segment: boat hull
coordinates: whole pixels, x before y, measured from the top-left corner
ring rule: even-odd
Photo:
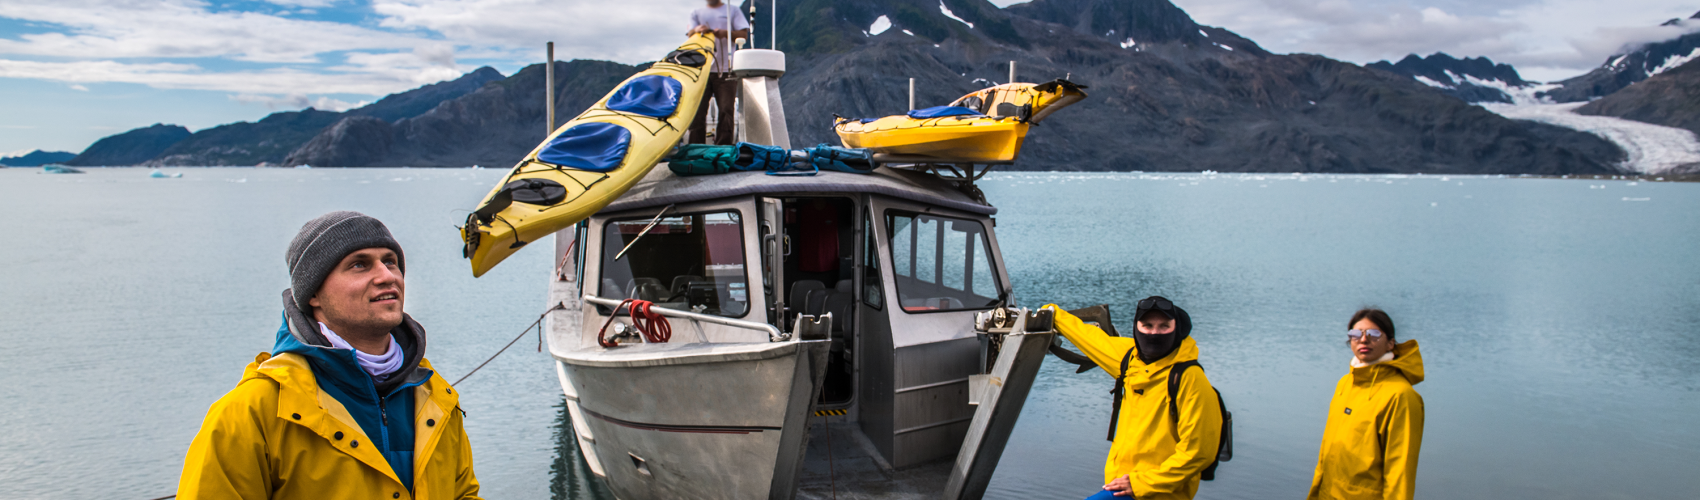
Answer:
[[[807,437],[807,418],[817,398],[826,365],[827,342],[792,341],[730,352],[711,344],[644,345],[619,348],[632,351],[651,348],[655,353],[622,352],[612,356],[558,356],[591,436],[608,485],[621,499],[670,498],[735,499],[793,497]]]

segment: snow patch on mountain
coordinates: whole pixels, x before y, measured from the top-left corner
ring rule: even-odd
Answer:
[[[872,35],[878,35],[886,31],[892,27],[892,23],[888,17],[884,15],[881,15],[871,24],[867,32]]]
[[[946,6],[942,0],[939,2],[939,8],[944,15],[963,24],[967,25],[970,29],[974,28],[974,24],[963,19],[957,16]]]
[[[1648,71],[1648,78],[1683,65],[1697,58],[1700,58],[1700,48],[1699,46],[1686,55],[1677,55],[1669,57],[1661,64],[1657,67]]]
[[[1451,89],[1455,88],[1453,85],[1437,81],[1421,75],[1413,75],[1413,78],[1419,82],[1432,87],[1446,89]]]
[[[1137,43],[1133,38],[1129,37],[1124,41],[1120,43],[1120,48],[1126,49],[1135,46]]]
[[[1486,109],[1511,119],[1526,120],[1556,125],[1594,134],[1616,143],[1628,155],[1618,168],[1647,174],[1659,174],[1685,164],[1700,162],[1700,141],[1690,130],[1656,125],[1613,117],[1581,115],[1572,112],[1586,103],[1576,102],[1560,104],[1520,104],[1484,103],[1478,104]]]
[[[1499,91],[1512,99],[1512,104],[1519,105],[1550,104],[1554,101],[1538,95],[1562,86],[1558,84],[1544,84],[1512,85],[1497,79],[1485,79],[1466,74],[1460,75],[1447,71],[1447,75],[1459,82],[1492,89]]]

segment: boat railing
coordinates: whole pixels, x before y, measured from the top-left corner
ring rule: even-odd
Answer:
[[[744,329],[760,331],[768,334],[771,342],[777,342],[789,340],[791,336],[783,332],[778,328],[769,324],[734,319],[673,309],[657,306],[650,306],[650,311],[667,316],[723,325]],[[622,304],[622,300],[610,299],[587,294],[583,296],[583,300],[589,303],[608,307],[616,309],[610,314],[618,314],[618,309]]]

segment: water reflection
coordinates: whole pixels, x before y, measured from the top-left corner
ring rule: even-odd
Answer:
[[[602,480],[594,475],[585,461],[582,452],[574,436],[575,431],[565,401],[561,400],[555,407],[557,411],[553,430],[555,441],[555,454],[551,469],[551,488],[552,498],[556,500],[614,500],[615,498]]]

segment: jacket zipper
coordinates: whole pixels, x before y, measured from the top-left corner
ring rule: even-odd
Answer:
[[[380,429],[382,448],[378,451],[385,452],[391,450],[388,428],[387,409],[387,399],[378,395],[375,385],[372,388],[372,394],[375,396],[380,410]]]

